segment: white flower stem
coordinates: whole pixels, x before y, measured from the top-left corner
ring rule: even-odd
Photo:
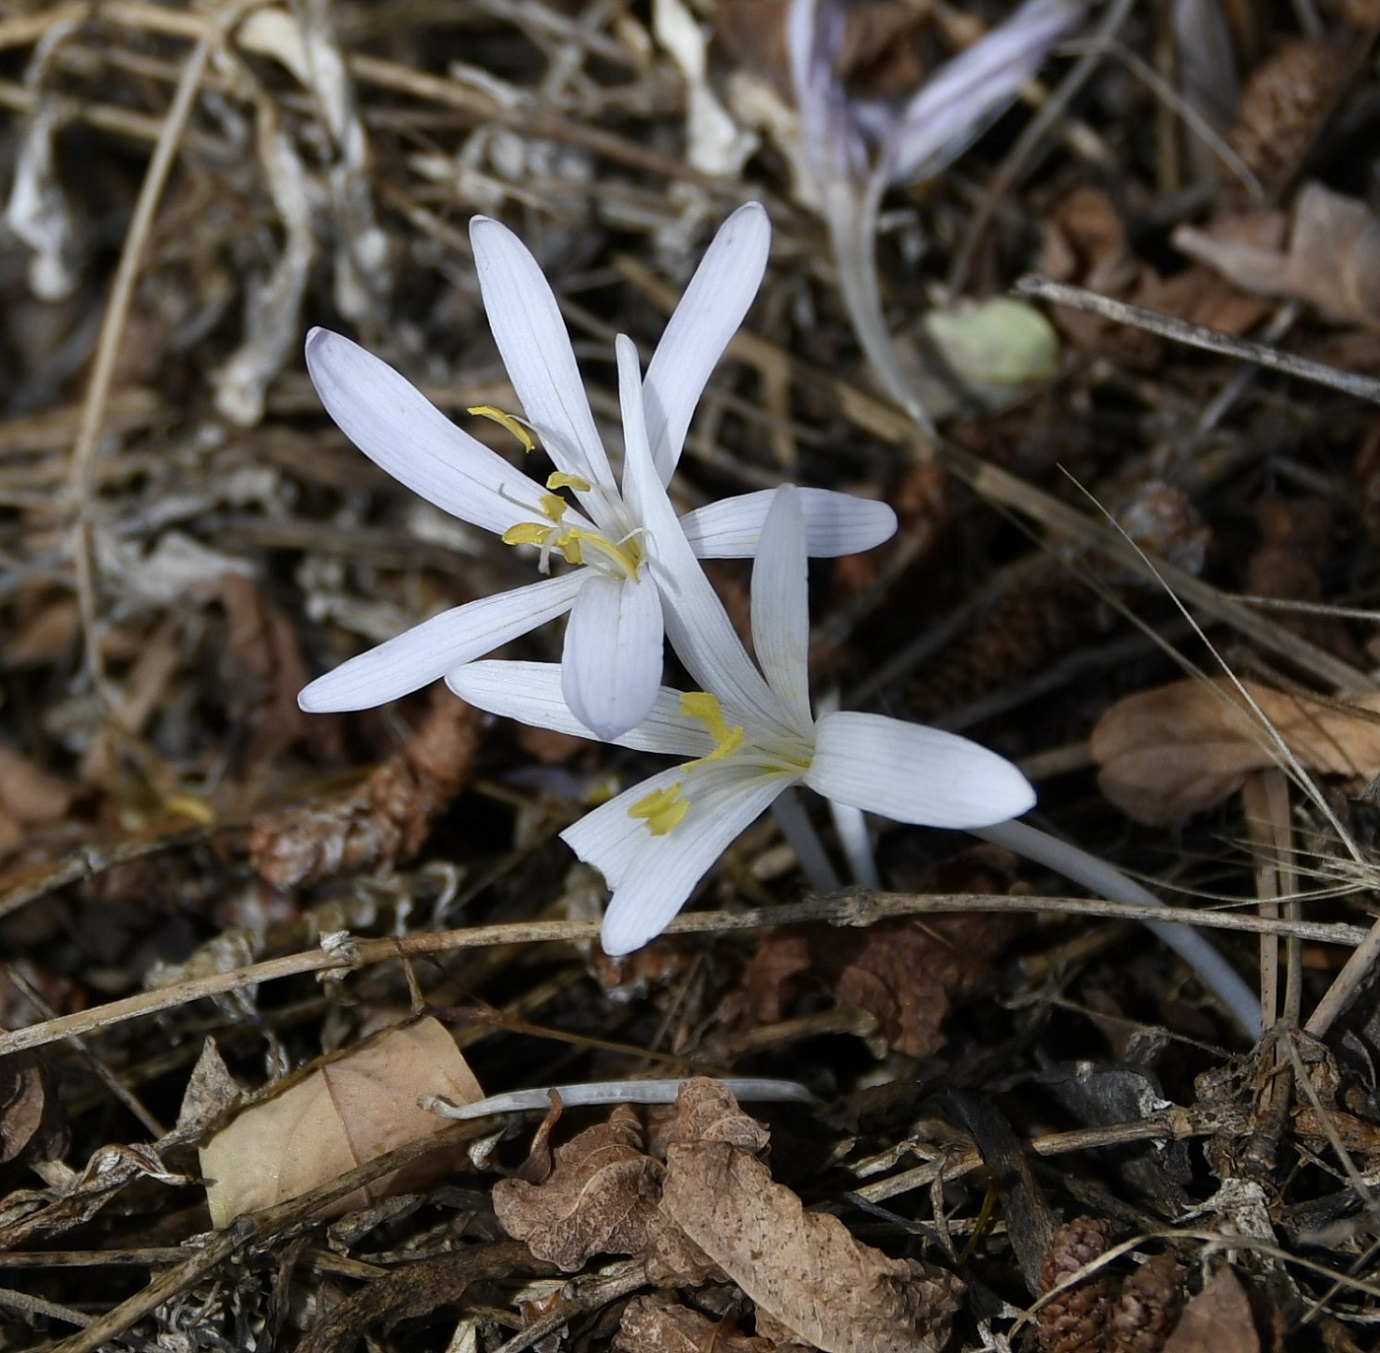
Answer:
[[[839,878],[819,836],[793,789],[787,789],[774,801],[771,811],[784,838],[795,854],[802,871],[814,892],[824,894],[836,891],[842,886]]]
[[[1153,908],[1165,906],[1162,900],[1104,860],[1022,822],[1013,820],[993,827],[974,830],[972,834],[1046,866],[1108,899]],[[1261,1032],[1260,999],[1212,945],[1193,926],[1147,921],[1145,925],[1182,958],[1245,1031],[1254,1037]]]
[[[472,1103],[457,1105],[432,1095],[422,1095],[418,1101],[424,1109],[450,1119],[467,1120],[499,1114],[549,1109],[552,1092],[556,1094],[565,1108],[623,1103],[654,1104],[674,1103],[685,1082],[684,1078],[601,1082],[527,1089],[496,1094]],[[740,1101],[812,1103],[814,1099],[808,1088],[797,1082],[768,1078],[746,1078],[725,1077],[716,1079]]]

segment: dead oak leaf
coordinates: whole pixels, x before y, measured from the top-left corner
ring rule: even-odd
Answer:
[[[988,917],[949,917],[885,924],[852,933],[824,925],[782,929],[764,940],[743,979],[751,1014],[760,1025],[778,1022],[796,989],[804,982],[827,988],[840,1004],[864,1010],[879,1021],[892,1048],[905,1055],[927,1056],[945,1044],[941,1030],[953,1000],[971,994],[990,978],[990,957],[1010,938],[1014,927],[1005,920]]]
[[[779,1343],[769,1338],[744,1336],[725,1321],[717,1321],[666,1298],[640,1296],[632,1299],[623,1310],[619,1331],[613,1342],[614,1353],[798,1353],[807,1353],[801,1345]]]
[[[668,1145],[661,1205],[666,1215],[770,1316],[800,1339],[827,1353],[932,1353],[944,1345],[963,1284],[953,1275],[913,1261],[894,1259],[856,1240],[836,1216],[808,1213],[795,1192],[774,1182],[765,1163],[738,1142],[759,1140],[765,1134],[746,1132],[736,1120],[745,1119],[726,1090],[717,1083],[691,1080],[680,1092],[677,1129]]]
[[[1241,238],[1243,222],[1229,218],[1207,231],[1181,225],[1172,235],[1174,246],[1190,257],[1209,266],[1242,289],[1259,295],[1285,297],[1309,302],[1331,319],[1380,330],[1380,220],[1361,202],[1311,182],[1300,193],[1295,203],[1288,246],[1280,248],[1277,214],[1257,218],[1273,233],[1266,244]]]
[[[446,1120],[422,1108],[417,1101],[424,1094],[437,1095],[458,1104],[475,1102],[484,1095],[450,1033],[435,1019],[389,1029],[379,1037],[318,1068],[274,1096],[243,1111],[199,1150],[213,1224],[223,1228],[237,1216],[298,1196],[389,1151],[445,1129]],[[423,1186],[464,1156],[459,1151],[428,1155],[340,1199],[321,1215],[337,1216],[395,1194]]]
[[[1190,1301],[1178,1324],[1164,1345],[1164,1353],[1260,1353],[1262,1345],[1255,1323],[1251,1300],[1241,1282],[1230,1268],[1224,1267],[1210,1280],[1199,1294]]]
[[[1142,692],[1117,702],[1104,713],[1093,730],[1091,748],[1103,793],[1130,817],[1149,826],[1169,827],[1218,804],[1238,790],[1250,773],[1277,764],[1280,752],[1232,683],[1223,678],[1208,682],[1188,680]],[[1380,695],[1367,695],[1352,701],[1357,713],[1293,696],[1259,683],[1244,682],[1245,689],[1297,759],[1310,771],[1372,779],[1380,770],[1380,724],[1365,715],[1380,712]]]
[[[586,1130],[554,1151],[554,1163],[548,1176],[538,1184],[519,1178],[500,1181],[493,1189],[493,1206],[499,1222],[511,1236],[525,1241],[534,1255],[570,1272],[577,1270],[594,1254],[622,1254],[644,1258],[651,1281],[695,1285],[718,1273],[713,1264],[664,1219],[659,1206],[665,1166],[645,1153],[641,1126],[635,1112],[625,1104],[614,1109],[608,1121]]]

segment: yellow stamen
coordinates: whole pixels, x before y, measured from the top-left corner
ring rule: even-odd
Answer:
[[[504,544],[511,545],[545,545],[553,530],[552,526],[531,522],[520,522],[508,528],[501,537]]]
[[[575,475],[558,472],[553,472],[547,479],[546,484],[547,488],[554,491],[563,488],[571,488],[578,492],[589,492],[592,487],[589,482]]]
[[[539,500],[542,512],[553,522],[559,522],[568,506],[567,501],[555,493],[543,494]]]
[[[655,835],[666,835],[684,819],[689,810],[689,801],[679,797],[682,786],[678,781],[667,788],[653,791],[629,807],[628,814],[632,818],[646,820],[650,831]]]
[[[524,451],[529,453],[535,449],[536,443],[533,437],[517,418],[492,405],[470,406],[467,410],[470,415],[485,417],[497,423],[517,439],[522,444]]]
[[[706,692],[691,692],[681,695],[680,710],[682,715],[695,719],[704,724],[715,742],[715,748],[705,756],[683,764],[683,770],[696,765],[726,759],[741,747],[744,740],[744,726],[739,724],[729,730],[724,718],[720,704],[716,697]]]

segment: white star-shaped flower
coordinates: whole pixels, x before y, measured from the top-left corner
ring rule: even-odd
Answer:
[[[721,227],[669,322],[640,387],[647,422],[636,438],[627,435],[622,489],[613,476],[553,293],[533,256],[505,226],[485,217],[474,218],[470,231],[484,306],[499,350],[525,414],[525,423],[485,409],[522,438],[530,426],[557,468],[543,486],[455,425],[391,368],[343,336],[315,328],[306,340],[307,369],[326,409],[352,442],[385,471],[440,508],[513,544],[537,546],[543,574],[558,555],[568,568],[533,584],[445,611],[310,683],[298,699],[311,712],[368,708],[407,694],[568,611],[562,657],[564,698],[585,729],[607,739],[643,721],[656,697],[663,667],[664,600],[647,567],[653,531],[626,490],[630,476],[650,473],[664,486],[676,467],[695,406],[713,369],[757,293],[770,249],[770,225],[765,210],[754,202],[735,211]],[[872,548],[893,534],[896,516],[887,505],[834,492],[803,490],[809,552],[826,557]],[[753,554],[771,494],[764,490],[725,500],[688,513],[679,525],[700,557],[745,557]]]
[[[601,870],[613,891],[601,940],[609,954],[630,953],[663,930],[725,847],[787,788],[799,782],[838,802],[909,823],[968,829],[990,826],[1028,811],[1036,796],[1016,766],[974,742],[950,733],[878,715],[841,711],[814,718],[808,696],[808,632],[806,531],[802,491],[790,485],[775,490],[762,527],[752,574],[752,637],[758,666],[749,658],[681,531],[659,479],[634,473],[625,487],[650,531],[649,565],[666,599],[667,630],[684,665],[702,689],[688,694],[661,687],[648,718],[613,741],[630,748],[675,756],[682,762],[605,803],[561,834],[578,855]],[[578,734],[585,730],[563,694],[561,674],[555,664],[480,661],[446,677],[456,694],[485,710],[540,727]],[[619,339],[619,375],[630,466],[647,462],[633,455],[642,418],[642,392],[635,350],[627,339]]]

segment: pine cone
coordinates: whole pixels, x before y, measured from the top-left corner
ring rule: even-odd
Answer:
[[[1160,1353],[1177,1321],[1183,1305],[1183,1286],[1181,1270],[1173,1254],[1166,1252],[1148,1260],[1124,1282],[1119,1296],[1108,1313],[1106,1328],[1106,1353]]]
[[[1061,1292],[1042,1307],[1037,1316],[1037,1327],[1045,1353],[1084,1353],[1101,1348],[1109,1301],[1108,1284],[1104,1274],[1099,1273]],[[1059,1227],[1041,1263],[1040,1288],[1042,1296],[1107,1251],[1110,1229],[1108,1222],[1080,1215]]]

